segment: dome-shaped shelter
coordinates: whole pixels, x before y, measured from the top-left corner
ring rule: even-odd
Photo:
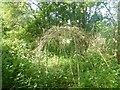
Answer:
[[[72,56],[76,55],[80,54],[78,55],[83,55],[87,49],[89,44],[87,36],[85,32],[83,31],[85,30],[79,29],[80,28],[73,26],[75,27],[67,26],[62,26],[60,27],[54,26],[44,33],[40,40],[39,46],[36,49],[37,55],[40,56],[42,55],[44,51],[46,51],[53,55],[54,54],[59,56],[60,55],[67,56],[71,55]]]

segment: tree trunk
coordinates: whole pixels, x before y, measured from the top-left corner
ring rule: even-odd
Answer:
[[[82,14],[83,12],[82,21],[82,27],[85,31],[86,29],[86,17],[87,7],[85,5],[84,7],[85,1],[83,0],[82,4],[81,2]]]
[[[120,1],[118,4],[118,28],[117,41],[117,59],[119,65],[120,63]]]

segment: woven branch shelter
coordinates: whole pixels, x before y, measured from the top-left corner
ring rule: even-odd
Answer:
[[[64,54],[62,53],[71,54],[72,52],[73,56],[75,54],[79,54],[81,55],[85,53],[89,45],[89,41],[87,36],[88,36],[84,31],[84,30],[74,26],[70,27],[72,26],[65,26],[57,27],[59,26],[54,26],[44,33],[39,42],[39,46],[36,49],[37,55],[39,55],[40,56],[43,51],[46,50],[50,52],[51,52],[55,53],[53,52]]]

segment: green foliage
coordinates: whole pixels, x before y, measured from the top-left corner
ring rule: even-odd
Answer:
[[[2,8],[3,12],[2,19],[2,27],[3,31],[2,38],[3,42],[2,43],[2,85],[3,89],[8,88],[12,90],[14,89],[25,88],[34,89],[38,88],[51,87],[58,88],[56,87],[71,88],[120,88],[119,81],[119,70],[120,66],[117,64],[115,55],[114,42],[115,37],[110,35],[114,35],[112,26],[108,25],[108,20],[107,23],[102,21],[103,17],[105,19],[99,12],[93,13],[84,11],[86,7],[90,9],[96,7],[98,10],[101,3],[99,2],[83,2],[79,3],[75,2],[74,3],[64,2],[54,3],[56,2],[42,2],[36,5],[39,6],[35,12],[30,6],[29,3],[23,2],[14,3],[4,3]],[[74,25],[78,27],[81,27],[88,31],[92,30],[92,29],[95,24],[95,31],[96,37],[99,32],[101,36],[99,39],[106,38],[105,44],[99,45],[99,40],[95,47],[89,45],[88,49],[84,55],[84,56],[73,55],[74,51],[75,51],[73,47],[74,43],[70,45],[64,44],[65,46],[59,57],[57,54],[58,44],[56,40],[56,48],[53,44],[55,42],[47,43],[54,46],[48,47],[40,57],[37,57],[35,52],[34,54],[34,49],[38,46],[40,42],[39,42],[42,36],[46,31],[54,25],[61,26],[65,24],[69,24],[67,20],[70,20],[70,26]],[[83,17],[86,17],[86,21],[84,21]],[[70,34],[66,33],[65,37]],[[78,35],[78,32],[74,34]],[[53,52],[51,56],[52,49]],[[63,33],[61,29],[61,33]],[[65,41],[67,40],[62,40]]]
[[[117,72],[118,74],[117,70],[118,66],[114,58],[109,60],[108,65],[109,63],[109,68],[99,54],[89,50],[86,54],[86,57],[83,59],[79,59],[71,57],[67,58],[54,56],[44,56],[44,58],[42,60],[33,56],[29,57],[29,55],[27,56],[30,47],[27,47],[25,42],[21,40],[15,39],[13,41],[8,39],[4,41],[2,46],[3,50],[3,55],[2,59],[3,67],[3,87],[14,88],[32,88],[51,87],[61,87],[65,88],[72,87],[78,87],[82,88],[87,87],[92,87],[99,88],[97,87],[106,88],[113,88],[118,87]],[[81,78],[78,80],[79,76]],[[80,70],[78,73],[78,69]],[[79,68],[78,66],[79,64]]]

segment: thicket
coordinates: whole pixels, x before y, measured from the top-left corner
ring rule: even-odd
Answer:
[[[114,29],[109,18],[108,21],[104,21],[105,17],[104,17],[99,13],[95,12],[93,16],[90,12],[85,11],[83,8],[88,7],[88,6],[92,8],[93,6],[99,7],[101,3],[90,2],[82,3],[69,3],[65,2],[55,3],[40,3],[36,5],[40,8],[35,10],[37,11],[32,10],[30,3],[21,2],[23,3],[4,3],[2,10],[3,10],[2,23],[3,32],[2,37],[3,42],[2,43],[2,87],[11,89],[20,88],[46,88],[44,87],[51,88],[49,87],[58,88],[100,88],[120,88],[119,81],[119,65],[117,64],[116,53],[116,43],[115,39],[116,29],[115,27]],[[86,19],[86,23],[81,19],[88,15]],[[69,18],[71,23],[69,28],[68,22]],[[5,12],[8,8],[10,12]],[[74,30],[74,25],[78,29]],[[70,15],[74,15],[73,19]],[[80,53],[76,53],[76,52],[80,50]],[[56,31],[56,28],[60,30]],[[83,35],[85,38],[87,39],[83,39]],[[90,42],[87,45],[86,42]],[[53,24],[55,27],[52,28]],[[78,20],[80,22],[75,22]],[[116,22],[113,24],[116,25]],[[83,28],[83,31],[80,29]],[[79,13],[79,9],[81,10]],[[67,31],[66,27],[67,25]],[[62,38],[59,37],[62,36]],[[74,44],[77,43],[77,45]],[[81,54],[82,51],[82,56]]]

